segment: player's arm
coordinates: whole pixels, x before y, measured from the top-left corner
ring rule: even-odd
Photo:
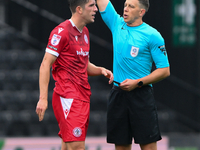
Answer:
[[[103,68],[105,67],[100,67],[96,66],[89,61],[88,60],[88,65],[87,70],[88,76],[94,76],[103,75],[108,78],[109,78],[109,83],[110,85],[113,81],[113,77],[114,79],[113,74],[110,70]]]
[[[119,85],[121,89],[128,91],[130,91],[138,87],[138,82],[141,80],[143,83],[143,85],[146,85],[155,83],[160,81],[164,79],[169,76],[170,76],[170,68],[168,67],[164,67],[166,68],[159,68],[155,70],[150,74],[147,76],[140,79],[136,80],[127,79],[125,80]]]
[[[36,107],[36,112],[39,118],[39,121],[42,121],[44,117],[45,112],[48,106],[48,88],[50,77],[50,70],[52,65],[55,61],[57,57],[47,52],[46,52],[42,61],[39,71],[39,87],[40,93],[39,100]]]
[[[97,2],[98,7],[100,11],[104,11],[106,8],[109,2],[109,0],[96,0]]]

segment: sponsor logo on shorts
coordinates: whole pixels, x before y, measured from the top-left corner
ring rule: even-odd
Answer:
[[[51,44],[54,46],[58,45],[60,41],[61,37],[62,36],[58,35],[54,34],[51,40]]]
[[[166,51],[165,45],[157,47],[162,51],[165,56],[166,56],[167,52]]]
[[[132,46],[131,51],[130,53],[132,57],[136,57],[138,55],[139,49],[139,48]]]
[[[56,50],[58,49],[50,45],[48,45],[48,47],[54,50]]]
[[[78,127],[77,127],[73,129],[73,135],[76,137],[80,137],[82,134],[82,130]]]

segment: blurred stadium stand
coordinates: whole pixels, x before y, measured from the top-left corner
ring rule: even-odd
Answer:
[[[63,21],[63,18],[70,17],[70,12],[65,10],[61,13],[58,6],[57,1],[50,3],[53,5],[43,5],[42,1],[11,0],[0,2],[0,69],[0,137],[25,136],[56,136],[58,132],[58,127],[53,112],[51,104],[52,90],[54,86],[54,82],[52,76],[49,89],[49,107],[45,115],[44,121],[39,123],[35,110],[39,95],[38,90],[38,74],[39,68],[44,52],[47,40],[50,32],[59,22]],[[160,83],[155,84],[155,96],[157,100],[158,111],[160,127],[163,134],[176,133],[200,133],[200,111],[195,107],[200,107],[199,101],[200,93],[198,86],[193,84],[193,80],[190,75],[178,77],[180,71],[173,72],[170,77]],[[88,136],[101,136],[106,134],[106,118],[107,102],[111,86],[106,78],[100,76],[98,77],[89,77],[89,81],[92,89],[90,122],[88,132]],[[91,28],[91,53],[91,62],[112,69],[112,44],[109,42],[111,38],[110,33],[102,21],[97,19],[96,28]],[[177,62],[172,58],[176,58],[170,50],[169,56],[172,67]],[[61,2],[64,8],[68,7],[65,2]],[[99,36],[92,33],[98,29]],[[172,49],[172,45],[167,47]],[[106,31],[108,35],[105,38]],[[118,6],[117,9],[122,8]]]

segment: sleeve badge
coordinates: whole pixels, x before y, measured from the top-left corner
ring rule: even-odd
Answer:
[[[157,47],[164,53],[165,57],[167,53],[166,50],[165,45]]]
[[[51,40],[51,44],[54,46],[58,45],[60,41],[61,37],[62,36],[58,35],[54,34]]]

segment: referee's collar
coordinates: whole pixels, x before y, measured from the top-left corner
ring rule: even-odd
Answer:
[[[129,30],[133,29],[140,28],[146,24],[144,21],[142,24],[141,24],[137,26],[129,26],[124,22],[121,28],[123,30]]]

